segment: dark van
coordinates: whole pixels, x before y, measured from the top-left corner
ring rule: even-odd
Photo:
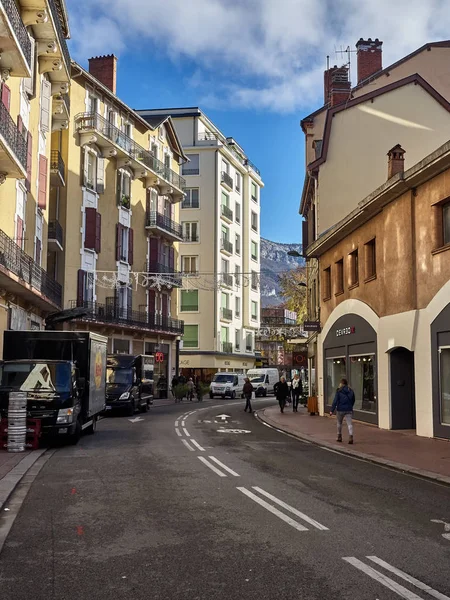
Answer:
[[[132,355],[116,354],[107,356],[106,391],[106,412],[110,411],[122,409],[126,410],[127,414],[132,416],[138,408],[141,412],[147,412],[149,405],[153,403],[153,385],[154,357],[145,355]]]

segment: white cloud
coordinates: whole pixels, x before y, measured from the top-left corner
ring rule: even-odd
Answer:
[[[337,2],[330,0],[96,0],[68,0],[76,59],[83,60],[89,56],[114,52],[120,55],[125,48],[144,53],[150,43],[175,61],[186,56],[197,64],[197,71],[192,81],[201,91],[201,72],[208,83],[214,80],[218,93],[211,93],[210,85],[203,90],[205,103],[234,102],[244,107],[289,112],[320,102],[322,98],[322,74],[328,54],[333,65],[345,62],[345,57],[335,54],[335,49],[354,45],[359,38],[376,37],[383,40],[383,62],[387,65],[427,42],[446,38],[450,29],[450,13],[447,0],[341,0]]]

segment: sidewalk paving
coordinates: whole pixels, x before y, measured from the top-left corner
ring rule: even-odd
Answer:
[[[1,510],[16,487],[28,471],[46,450],[45,448],[39,450],[16,453],[10,453],[4,450],[0,450],[0,510]]]
[[[294,414],[291,407],[287,407],[282,415],[277,406],[258,411],[258,417],[264,422],[299,438],[324,447],[420,476],[430,478],[450,485],[450,441],[418,437],[414,431],[407,430],[397,431],[382,429],[356,421],[354,423],[354,446],[348,445],[348,433],[345,422],[343,426],[343,443],[337,443],[336,438],[336,419],[331,417],[310,416],[304,407]]]

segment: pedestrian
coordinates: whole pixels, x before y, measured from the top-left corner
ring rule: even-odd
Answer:
[[[190,378],[186,385],[187,385],[188,392],[187,395],[189,400],[192,401],[194,394],[194,390],[195,386],[192,378]]]
[[[337,441],[342,443],[342,427],[343,419],[345,418],[347,425],[349,436],[348,444],[353,444],[353,425],[352,421],[353,409],[355,401],[355,395],[352,389],[348,385],[348,381],[344,378],[340,380],[340,384],[336,392],[334,400],[331,408],[330,415],[332,415],[336,409],[337,423]]]
[[[286,381],[285,377],[281,377],[280,381],[275,384],[274,388],[274,392],[277,399],[279,403],[280,408],[280,412],[283,414],[286,401],[286,399],[289,395],[290,391],[289,392],[289,387]]]
[[[292,392],[293,406],[293,412],[298,412],[298,407],[301,388],[300,386],[301,382],[298,374],[295,374],[293,379],[291,388]]]
[[[171,386],[172,395],[175,396],[175,392],[174,391],[176,387],[179,383],[179,380],[177,376],[175,375],[172,377]]]
[[[244,412],[247,412],[247,408],[251,414],[252,412],[251,400],[254,389],[253,385],[251,383],[249,378],[245,378],[245,382],[243,388],[243,394],[246,400],[246,404],[245,407]]]

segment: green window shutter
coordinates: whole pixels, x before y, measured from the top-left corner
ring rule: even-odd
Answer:
[[[181,290],[181,312],[192,311],[198,311],[198,290]]]
[[[185,324],[184,329],[183,348],[198,348],[198,325],[189,325]]]

